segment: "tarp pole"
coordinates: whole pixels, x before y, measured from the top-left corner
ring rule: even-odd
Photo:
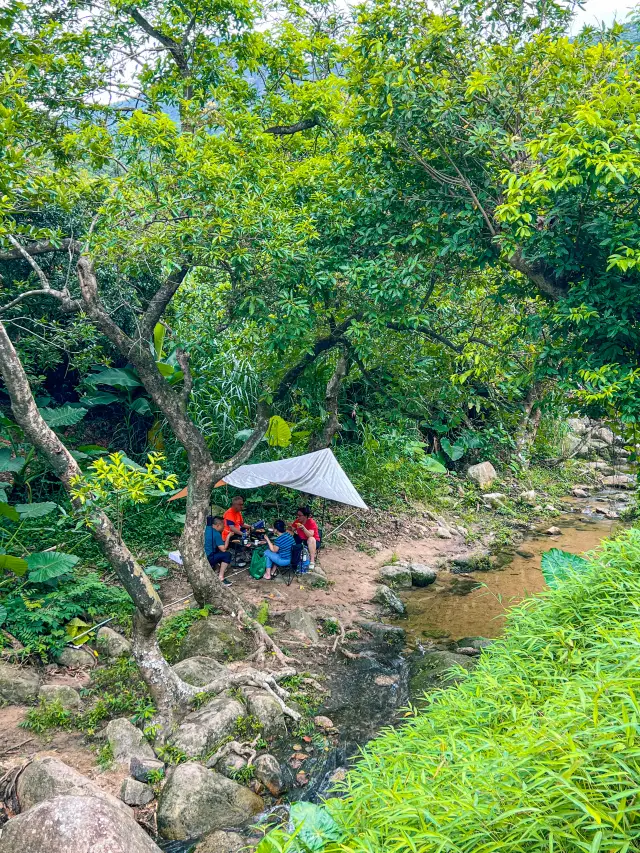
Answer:
[[[350,515],[345,519],[331,531],[327,535],[327,537],[338,531],[341,526],[342,526],[349,520],[353,517],[358,514],[357,511]]]

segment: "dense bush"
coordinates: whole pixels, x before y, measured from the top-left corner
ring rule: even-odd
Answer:
[[[638,736],[638,698],[640,684],[640,530],[632,530],[605,544],[584,573],[574,574],[559,587],[512,610],[505,635],[484,655],[477,669],[456,688],[430,695],[420,715],[399,729],[390,730],[369,744],[348,780],[346,799],[329,801],[328,808],[335,821],[313,849],[327,853],[342,851],[459,851],[463,853],[541,853],[545,851],[629,851],[640,844],[640,742]],[[264,839],[259,853],[308,849],[302,842],[277,833]]]

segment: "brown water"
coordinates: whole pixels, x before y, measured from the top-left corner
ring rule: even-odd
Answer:
[[[597,548],[601,540],[614,534],[621,526],[619,521],[593,516],[570,514],[539,525],[542,531],[552,525],[562,529],[561,535],[552,536],[539,532],[530,534],[516,549],[529,551],[532,556],[516,555],[501,569],[463,574],[455,574],[446,569],[439,572],[436,582],[430,586],[407,594],[405,600],[409,619],[404,624],[411,645],[429,638],[449,638],[456,640],[466,637],[480,636],[492,639],[501,633],[504,623],[505,611],[528,596],[542,591],[546,587],[541,570],[541,554],[553,547],[577,554]]]

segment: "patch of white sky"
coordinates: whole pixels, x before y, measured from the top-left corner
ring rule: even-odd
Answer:
[[[625,23],[628,15],[631,10],[639,5],[634,2],[625,2],[625,0],[586,0],[583,9],[577,9],[572,27],[572,34],[579,32],[583,26],[593,26],[598,27],[602,25],[611,26],[614,22]]]

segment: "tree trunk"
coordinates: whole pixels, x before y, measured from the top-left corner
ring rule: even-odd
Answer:
[[[108,516],[96,506],[89,510],[87,523],[94,539],[136,607],[132,650],[142,676],[163,718],[172,722],[176,711],[185,711],[188,695],[184,685],[163,657],[157,644],[156,628],[162,616],[163,606],[152,584],[124,542]],[[72,481],[82,475],[80,467],[64,444],[43,419],[35,403],[25,371],[3,324],[0,321],[0,371],[10,398],[13,414],[28,440],[51,466],[71,498],[74,509],[79,512],[83,507],[72,496]]]
[[[523,408],[523,414],[516,437],[516,454],[524,469],[529,468],[530,462],[529,455],[537,434],[542,414],[539,403],[543,388],[543,384],[539,382],[534,382],[527,391]]]
[[[339,352],[337,362],[333,373],[327,384],[325,395],[325,408],[329,416],[322,429],[319,433],[312,437],[309,446],[309,451],[315,451],[329,447],[334,437],[340,428],[338,413],[338,401],[341,384],[348,372],[347,358],[342,348]]]

